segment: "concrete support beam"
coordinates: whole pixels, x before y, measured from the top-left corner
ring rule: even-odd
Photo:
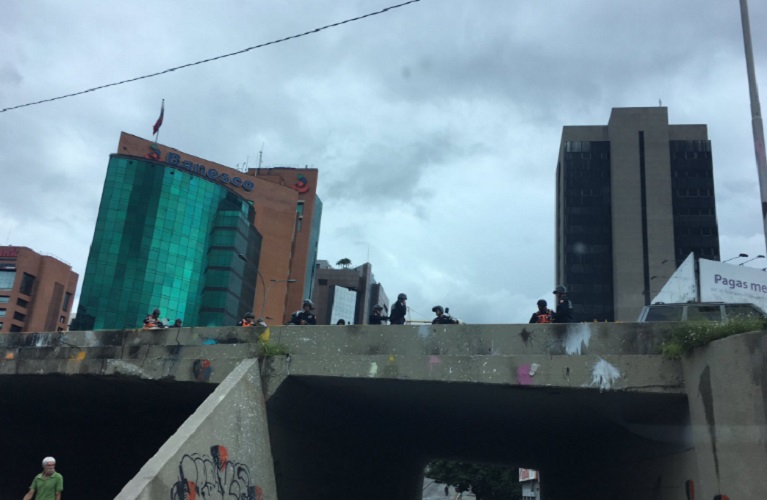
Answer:
[[[696,498],[710,499],[719,493],[733,498],[767,498],[767,394],[767,332],[754,332],[725,338],[698,349],[683,362],[699,474],[696,483]]]
[[[259,365],[256,359],[248,359],[241,362],[145,465],[115,498],[122,500],[149,500],[161,498],[246,498],[251,499],[276,498],[276,490],[265,408],[260,381]]]

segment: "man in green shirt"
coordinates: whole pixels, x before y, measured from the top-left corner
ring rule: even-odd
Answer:
[[[33,480],[29,491],[25,496],[23,500],[61,500],[61,493],[63,490],[63,476],[55,471],[55,466],[56,460],[52,457],[45,457],[42,462],[43,472],[37,475]]]

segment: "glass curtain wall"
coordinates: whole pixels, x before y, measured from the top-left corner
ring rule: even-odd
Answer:
[[[260,236],[252,225],[254,212],[251,204],[223,187],[205,179],[150,160],[113,155],[110,159],[95,230],[87,265],[75,325],[76,329],[120,329],[141,327],[144,317],[158,307],[163,318],[181,318],[186,326],[223,325],[242,313],[240,302],[253,304],[252,279],[250,288],[242,286],[243,278],[256,275],[260,248]],[[221,301],[212,293],[218,288],[238,291],[238,300]],[[245,233],[244,245],[235,238],[223,238],[219,234],[234,226],[236,234]],[[238,253],[244,255],[252,269],[247,272]],[[206,298],[215,301],[215,307],[205,304]],[[244,228],[244,220],[250,221],[250,228]]]

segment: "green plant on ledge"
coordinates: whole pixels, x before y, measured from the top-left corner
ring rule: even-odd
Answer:
[[[682,322],[672,327],[670,339],[662,346],[662,353],[666,356],[672,358],[679,358],[691,352],[694,348],[706,345],[713,341],[737,334],[767,329],[767,319],[763,318],[743,317],[736,317],[724,323],[705,321],[694,321]]]
[[[286,346],[276,343],[269,341],[259,340],[259,357],[263,357],[284,356],[289,354]]]

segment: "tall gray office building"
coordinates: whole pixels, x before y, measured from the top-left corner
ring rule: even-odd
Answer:
[[[718,224],[716,216],[711,147],[706,125],[669,125],[667,107],[614,108],[607,126],[563,126],[557,169],[556,245],[556,281],[567,286],[574,304],[576,321],[635,321],[642,307],[650,302],[689,253],[712,260],[719,260]]]

